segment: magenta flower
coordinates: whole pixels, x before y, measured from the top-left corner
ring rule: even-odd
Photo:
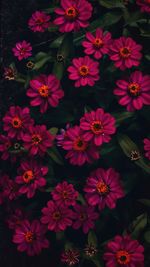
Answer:
[[[95,208],[91,206],[83,205],[76,204],[73,208],[74,208],[74,211],[72,217],[75,222],[73,222],[72,228],[75,229],[79,229],[81,226],[85,235],[86,234],[88,233],[90,229],[93,229],[95,225],[94,222],[94,221],[98,219],[99,215],[99,213],[95,212]]]
[[[48,229],[51,231],[59,232],[60,231],[64,231],[67,227],[72,225],[72,212],[68,207],[61,205],[60,205],[56,202],[52,201],[48,201],[47,203],[47,207],[44,207],[42,210],[43,215],[41,219],[41,222],[48,225]]]
[[[64,251],[61,255],[61,262],[67,264],[69,266],[73,266],[79,263],[79,259],[80,255],[78,250],[74,249],[68,249]]]
[[[122,69],[120,70],[125,70],[126,68],[130,68],[133,66],[139,66],[142,56],[141,52],[142,46],[136,43],[132,38],[128,37],[129,38],[124,37],[120,37],[119,39],[114,40],[114,41],[110,47],[110,59],[114,61],[115,61],[115,65],[116,67]]]
[[[86,85],[93,86],[97,80],[98,81],[100,79],[99,72],[99,63],[92,60],[89,56],[85,56],[85,57],[74,58],[72,61],[73,65],[68,67],[68,71],[70,72],[69,77],[69,79],[74,80],[75,80],[75,87],[86,86]]]
[[[35,126],[29,126],[28,131],[29,132],[25,134],[22,136],[23,142],[24,140],[24,145],[25,149],[29,150],[30,155],[33,156],[38,154],[41,156],[43,156],[46,152],[48,148],[52,147],[54,138],[51,133],[47,130],[45,125],[37,125]]]
[[[64,140],[66,136],[66,130],[69,129],[70,125],[69,122],[66,126],[66,129],[62,129],[64,128],[60,129],[60,134],[56,135],[57,145],[58,146],[62,146]]]
[[[32,49],[31,44],[27,42],[24,39],[24,41],[16,43],[16,45],[12,50],[14,54],[14,56],[18,57],[18,60],[21,61],[23,59],[25,59],[31,56],[32,55],[32,51],[31,53]]]
[[[127,235],[125,236],[120,236],[118,235],[111,241],[108,242],[106,246],[106,251],[104,254],[104,259],[106,262],[106,267],[126,267],[124,266],[133,267],[144,267],[144,257],[143,253],[144,251],[144,247],[136,240],[131,239],[131,237]]]
[[[0,152],[2,153],[1,157],[3,160],[7,160],[8,159],[10,155],[9,150],[11,148],[12,144],[10,137],[2,135],[0,135]]]
[[[99,158],[99,153],[96,148],[95,145],[90,142],[87,142],[84,137],[83,134],[83,133],[79,126],[75,126],[71,128],[69,128],[66,132],[66,136],[62,144],[63,149],[67,150],[68,152],[65,157],[67,159],[69,159],[71,164],[80,166],[87,162],[90,163],[91,163]]]
[[[47,111],[49,105],[50,106],[54,107],[58,106],[59,102],[59,101],[64,95],[64,93],[62,89],[61,90],[60,82],[56,77],[56,76],[52,74],[47,76],[45,75],[41,75],[38,77],[30,81],[30,87],[27,91],[27,96],[28,96],[34,99],[30,101],[31,106],[40,106],[40,112],[43,113]]]
[[[29,20],[28,25],[32,31],[37,32],[44,32],[50,25],[50,16],[45,13],[42,11],[35,11],[32,15],[30,19]]]
[[[85,48],[84,53],[88,55],[93,55],[95,59],[99,59],[102,58],[103,55],[108,54],[109,50],[109,47],[112,41],[111,38],[111,33],[107,32],[108,33],[103,33],[103,30],[101,28],[97,28],[96,30],[95,37],[91,32],[87,32],[86,34],[86,38],[87,40],[82,42],[83,47]]]
[[[92,15],[92,6],[88,1],[84,0],[75,0],[77,1],[71,0],[61,0],[61,7],[55,9],[55,13],[59,16],[54,20],[54,24],[58,25],[59,27],[60,32],[64,32],[79,31],[80,29],[81,28],[86,28],[89,24],[88,20],[89,20]]]
[[[144,104],[146,105],[150,105],[150,75],[143,75],[142,72],[138,71],[136,71],[131,74],[131,76],[126,80],[119,80],[116,82],[117,86],[118,87],[114,90],[114,94],[119,96],[120,97],[119,104],[124,105],[122,106],[127,106],[127,110],[129,111],[133,111],[138,110],[142,108]]]
[[[22,139],[22,135],[25,133],[29,126],[33,125],[34,123],[33,118],[32,120],[30,116],[30,112],[29,108],[25,107],[26,108],[22,108],[18,106],[11,106],[9,110],[6,114],[3,119],[4,125],[4,130],[8,132],[8,137],[13,138],[17,138],[18,140]]]
[[[145,152],[145,156],[150,160],[150,138],[146,138],[142,141],[144,142],[144,149],[146,153]]]
[[[104,113],[104,110],[100,108],[99,108],[95,111],[93,111],[85,113],[83,117],[80,120],[80,127],[83,131],[83,136],[87,142],[92,140],[96,146],[100,146],[101,144],[105,142],[108,143],[111,139],[110,135],[114,134],[116,130],[115,124],[115,120],[113,116],[112,116],[108,113]]]
[[[33,159],[34,160],[24,161],[23,161],[18,169],[18,175],[15,180],[17,184],[18,184],[21,186],[19,190],[20,193],[22,194],[26,194],[27,196],[27,198],[32,198],[34,195],[37,189],[39,189],[46,185],[46,181],[44,177],[48,172],[48,168],[44,166],[43,166]]]
[[[145,12],[150,13],[150,0],[136,0],[136,4],[140,6],[141,12]]]
[[[46,238],[45,235],[46,231],[46,227],[41,224],[38,220],[35,220],[31,222],[27,221],[29,220],[24,220],[20,226],[16,227],[16,229],[13,238],[13,242],[19,246],[17,247],[18,251],[22,252],[26,251],[27,253],[27,255],[31,256],[40,254],[42,248],[48,248],[49,246],[49,242]]]
[[[78,196],[78,192],[76,191],[75,190],[72,184],[68,184],[65,180],[64,182],[57,184],[57,185],[54,190],[53,190],[51,194],[52,194],[53,200],[57,202],[59,204],[57,205],[73,206],[77,203],[76,202]]]
[[[98,206],[100,210],[107,206],[111,209],[115,208],[116,204],[116,201],[120,198],[124,197],[124,193],[120,180],[120,174],[118,173],[112,168],[105,170],[101,168],[97,169],[91,173],[87,180],[86,185],[83,190],[86,192],[86,198],[89,204],[93,206],[98,205]]]
[[[8,177],[7,178],[4,183],[3,188],[3,195],[4,199],[11,200],[9,201],[15,200],[20,196],[19,187],[17,183],[13,180]]]
[[[15,208],[12,213],[12,210],[11,213],[7,219],[7,221],[6,221],[8,225],[9,229],[13,229],[14,230],[18,225],[19,227],[26,218],[27,216],[23,210],[19,208]]]

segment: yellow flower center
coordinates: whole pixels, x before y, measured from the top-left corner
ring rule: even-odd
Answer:
[[[101,121],[96,121],[92,122],[90,127],[91,127],[92,132],[95,134],[99,134],[103,133],[103,126]]]
[[[26,183],[30,183],[34,178],[33,171],[31,170],[27,170],[29,171],[24,172],[23,177],[24,182]]]
[[[55,211],[57,212],[54,212],[52,216],[55,221],[56,219],[56,221],[60,220],[61,216],[60,212],[59,211]]]
[[[38,145],[42,140],[41,136],[39,134],[36,134],[32,135],[32,142],[34,145]]]
[[[65,14],[66,18],[70,20],[74,20],[78,15],[78,10],[74,7],[70,7],[65,10]]]
[[[27,233],[26,231],[25,238],[26,242],[28,243],[32,243],[34,241],[35,237],[33,232],[29,231]]]
[[[38,87],[38,91],[41,96],[45,98],[47,98],[49,95],[49,87],[46,85],[42,85],[39,89]]]
[[[103,195],[105,195],[109,192],[109,188],[108,185],[103,182],[98,182],[96,187],[98,192],[99,193]]]
[[[133,96],[138,96],[140,93],[140,89],[141,89],[139,84],[137,83],[130,83],[128,86],[129,93]]]
[[[84,141],[79,137],[80,138],[78,138],[74,141],[73,148],[75,151],[79,151],[80,152],[85,151],[87,147],[87,143]]]
[[[89,73],[89,69],[86,65],[82,65],[79,69],[79,72],[82,77],[83,75],[83,77],[88,75]]]
[[[22,126],[22,122],[20,118],[19,117],[15,117],[11,120],[13,121],[11,122],[13,127],[17,129],[17,128],[21,128]]]
[[[95,38],[94,42],[93,40],[93,45],[97,48],[99,48],[103,46],[103,42],[102,39],[98,38]]]
[[[120,47],[120,56],[123,58],[127,58],[131,55],[131,51],[130,48],[126,47],[122,47],[121,49]]]

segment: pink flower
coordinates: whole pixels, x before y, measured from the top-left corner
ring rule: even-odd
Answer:
[[[11,106],[9,110],[6,114],[3,119],[4,125],[4,130],[8,132],[8,137],[13,138],[17,138],[18,140],[22,139],[22,135],[25,133],[29,126],[34,124],[33,118],[32,120],[30,116],[30,112],[29,108],[25,107],[26,108],[22,108],[18,106]]]
[[[88,1],[84,0],[75,0],[77,1],[71,0],[61,0],[61,7],[55,9],[55,13],[59,16],[54,20],[54,24],[58,25],[59,27],[60,32],[64,32],[79,31],[80,29],[81,28],[86,28],[89,24],[88,20],[89,20],[92,15],[92,6]]]
[[[18,169],[18,175],[15,180],[17,184],[21,185],[19,192],[22,194],[27,194],[27,198],[32,198],[34,195],[36,190],[39,188],[39,189],[46,185],[46,181],[44,177],[48,172],[48,168],[44,166],[43,166],[33,159],[29,160],[31,161],[23,161]]]
[[[57,145],[58,146],[62,146],[64,140],[66,136],[66,130],[69,129],[70,125],[69,122],[66,126],[66,129],[62,129],[64,128],[60,129],[60,134],[56,135]]]
[[[105,170],[101,168],[97,169],[91,173],[87,180],[86,185],[83,190],[86,192],[86,198],[89,204],[93,206],[98,205],[98,206],[100,210],[107,206],[111,209],[115,208],[117,199],[124,197],[124,193],[120,180],[120,174],[118,173],[112,168]]]
[[[121,236],[117,235],[113,240],[108,242],[106,246],[106,251],[104,254],[104,259],[106,262],[106,267],[122,267],[126,266],[131,267],[144,267],[144,258],[143,251],[144,253],[144,248],[142,245],[141,246],[137,240],[132,240],[130,236],[126,235],[127,236]]]
[[[9,229],[13,229],[14,230],[18,225],[19,227],[26,218],[27,216],[23,210],[19,208],[15,208],[12,213],[12,210],[11,213],[7,219],[7,221],[6,221],[8,225]]]
[[[5,176],[5,179],[3,187],[3,196],[5,200],[11,200],[9,201],[16,200],[20,195],[19,191],[19,187],[18,185],[15,181],[11,179],[7,176],[6,178]]]
[[[8,159],[10,155],[9,150],[11,148],[12,144],[10,137],[4,135],[0,135],[0,152],[2,152],[1,158],[4,160],[7,160]]]
[[[117,86],[118,87],[114,90],[114,94],[119,96],[120,100],[119,99],[119,104],[124,105],[122,106],[127,106],[127,110],[130,111],[138,110],[142,108],[144,104],[146,105],[150,105],[150,75],[143,75],[142,72],[138,71],[136,71],[131,74],[131,76],[126,80],[119,80],[116,82]]]
[[[50,16],[45,13],[42,11],[37,11],[35,12],[34,12],[29,20],[28,25],[32,31],[37,32],[44,32],[50,25]]]
[[[96,83],[94,82],[97,81],[100,79],[99,72],[99,63],[92,60],[89,56],[85,56],[85,57],[74,58],[72,61],[73,65],[68,67],[68,71],[70,72],[69,77],[69,79],[74,80],[75,80],[75,87],[85,86],[87,85],[92,86]]]
[[[145,156],[150,160],[150,138],[146,138],[142,141],[144,142],[144,149],[146,153],[145,152]]]
[[[16,229],[13,238],[13,242],[17,244],[18,245],[17,249],[21,252],[27,251],[27,255],[31,256],[40,254],[42,248],[48,248],[49,246],[49,242],[46,238],[45,235],[46,231],[46,227],[41,224],[38,220],[35,220],[31,222],[27,221],[29,220],[24,220],[20,226],[16,227]]]
[[[58,204],[59,205],[72,206],[70,205],[74,206],[76,202],[78,196],[78,192],[76,191],[75,190],[72,184],[68,184],[65,180],[64,182],[57,184],[57,185],[54,190],[53,190],[51,194],[52,194],[53,200],[55,200]]]
[[[120,70],[125,70],[126,68],[130,68],[133,66],[139,66],[142,56],[141,52],[142,46],[136,43],[132,38],[128,37],[121,37],[118,39],[114,40],[114,41],[110,47],[110,59],[114,61],[115,61],[115,65],[116,67],[122,69]]]
[[[87,234],[91,228],[92,229],[93,229],[95,225],[94,222],[97,218],[98,220],[99,214],[95,211],[94,207],[89,206],[85,205],[81,205],[77,204],[73,207],[74,209],[74,211],[72,217],[75,222],[73,222],[72,228],[75,229],[80,229],[78,228],[82,227],[84,233]]]
[[[91,142],[87,142],[84,137],[83,134],[83,133],[79,126],[73,126],[75,127],[69,128],[66,132],[66,136],[62,144],[63,149],[67,150],[68,152],[65,157],[66,159],[70,159],[70,163],[73,165],[78,165],[80,166],[87,162],[90,163],[91,163],[99,158],[99,154],[96,147]]]
[[[24,39],[24,41],[16,43],[16,45],[12,50],[14,54],[14,56],[18,57],[18,60],[21,61],[23,59],[25,59],[31,56],[32,55],[32,51],[31,53],[32,49],[31,44],[27,42]]]
[[[150,0],[136,0],[136,4],[140,6],[141,10],[141,12],[145,12],[150,13]]]
[[[69,266],[73,266],[79,263],[79,259],[80,255],[78,250],[74,249],[68,249],[64,251],[61,255],[61,262],[67,264]]]
[[[90,32],[88,32],[86,33],[86,37],[87,41],[83,41],[82,44],[85,49],[84,52],[88,55],[93,55],[94,57],[94,58],[98,59],[102,58],[103,55],[108,54],[109,50],[109,47],[112,41],[111,38],[111,34],[109,32],[105,33],[102,32],[104,31],[100,28],[97,28],[96,31],[95,36]]]
[[[59,101],[64,95],[64,93],[62,89],[61,90],[60,82],[56,77],[56,76],[52,74],[47,76],[45,75],[41,75],[38,77],[30,81],[30,87],[27,91],[27,96],[28,96],[34,99],[30,101],[31,106],[40,106],[40,112],[43,113],[47,111],[49,105],[50,106],[54,107],[58,106],[59,102]]]
[[[56,202],[52,201],[48,201],[47,203],[47,207],[44,207],[42,210],[43,215],[41,219],[41,222],[44,224],[48,224],[48,229],[51,231],[59,232],[60,231],[64,231],[67,227],[72,225],[72,212],[68,207],[61,205],[60,205]]]
[[[24,140],[24,145],[25,149],[29,150],[30,155],[34,156],[38,154],[41,156],[43,156],[46,152],[48,148],[52,147],[54,138],[48,130],[47,130],[45,125],[37,125],[35,126],[29,126],[28,131],[28,133],[27,133],[22,136],[23,142]]]
[[[108,143],[111,139],[110,135],[114,134],[116,130],[115,124],[115,120],[113,116],[112,116],[108,113],[104,113],[104,110],[100,108],[99,108],[95,111],[87,112],[83,115],[85,116],[80,119],[80,127],[83,131],[83,136],[87,142],[92,140],[96,146],[100,146],[101,144],[105,142]]]

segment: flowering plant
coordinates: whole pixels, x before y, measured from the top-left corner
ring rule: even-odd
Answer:
[[[148,65],[150,58],[148,50],[150,1],[130,0],[117,0],[113,1],[103,0],[54,0],[47,4],[40,1],[31,8],[31,4],[25,4],[25,14],[18,0],[14,0],[17,4],[11,14],[12,23],[17,9],[21,10],[22,18],[18,18],[22,28],[18,28],[19,35],[14,31],[12,42],[5,49],[6,36],[2,38],[3,60],[4,70],[2,84],[1,111],[0,156],[2,163],[0,174],[0,229],[0,259],[3,267],[13,266],[18,267],[44,266],[117,267],[149,267],[149,258],[148,249],[150,245],[150,219],[148,209],[150,205],[149,195],[150,155],[149,115],[150,97],[150,76],[148,72]],[[4,253],[8,251],[9,257],[5,257]],[[2,19],[4,32],[6,26]]]

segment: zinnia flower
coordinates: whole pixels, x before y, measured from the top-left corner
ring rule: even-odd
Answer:
[[[27,218],[27,214],[20,208],[18,208],[14,207],[16,208],[12,211],[13,210],[8,211],[12,214],[9,214],[9,216],[6,221],[8,225],[9,229],[13,229],[13,231],[16,227],[21,225],[23,221]]]
[[[64,93],[62,89],[61,90],[60,82],[56,77],[56,76],[52,74],[47,76],[45,75],[41,75],[38,77],[30,81],[30,87],[27,91],[27,96],[28,96],[34,99],[30,101],[31,106],[40,106],[40,110],[42,114],[43,113],[47,111],[49,105],[53,107],[54,107],[58,106],[59,102],[59,101],[64,95]]]
[[[34,12],[29,20],[28,25],[32,31],[37,32],[44,32],[50,25],[50,16],[45,13],[42,11],[37,11],[35,12]]]
[[[96,30],[95,37],[91,32],[87,32],[86,34],[86,38],[87,40],[82,42],[83,47],[85,48],[84,52],[88,55],[93,55],[94,57],[94,58],[98,59],[103,58],[101,57],[105,54],[108,54],[109,50],[109,47],[112,41],[111,38],[111,34],[109,32],[105,33],[102,32],[104,31],[100,28],[97,28]]]
[[[115,61],[115,65],[116,67],[122,69],[120,70],[125,70],[126,68],[130,68],[133,66],[139,66],[142,56],[141,52],[142,46],[136,43],[132,38],[128,37],[121,37],[118,39],[114,40],[114,41],[110,47],[110,59],[114,61]]]
[[[53,143],[54,136],[48,131],[45,125],[38,125],[34,126],[29,126],[28,133],[27,133],[22,136],[23,142],[24,140],[24,145],[25,149],[29,150],[30,155],[33,156],[38,154],[41,156],[43,156],[46,152],[48,148],[52,147]]]
[[[144,149],[146,153],[145,152],[145,156],[150,160],[150,139],[148,138],[146,138],[143,140],[144,144]]]
[[[60,206],[57,202],[49,201],[47,203],[47,207],[44,207],[42,210],[43,215],[41,219],[41,222],[48,225],[48,229],[51,231],[59,232],[60,231],[64,231],[67,227],[72,225],[72,212],[68,207],[61,205]]]
[[[27,161],[23,161],[18,169],[18,175],[15,180],[17,184],[21,185],[19,192],[22,194],[27,194],[27,198],[32,198],[34,195],[36,190],[39,188],[39,189],[46,185],[46,181],[44,177],[48,172],[48,168],[44,166],[43,166],[33,159],[34,160]]]
[[[89,20],[92,14],[92,6],[88,1],[84,0],[75,0],[77,1],[71,0],[61,0],[61,7],[55,9],[55,13],[59,16],[54,20],[54,24],[58,25],[59,27],[60,32],[64,32],[79,31],[80,29],[81,28],[86,28],[89,24],[88,20]]]
[[[1,158],[4,160],[7,160],[8,159],[10,155],[9,150],[12,145],[12,143],[10,137],[4,135],[0,135],[0,152],[2,152]]]
[[[26,251],[27,253],[27,255],[31,256],[40,254],[42,248],[48,248],[49,246],[49,242],[46,238],[45,235],[46,231],[46,227],[41,224],[38,220],[34,220],[31,222],[27,221],[29,220],[24,220],[20,226],[16,227],[15,232],[13,238],[13,242],[17,244],[19,246],[17,247],[18,251],[22,252]]]
[[[84,233],[87,234],[91,228],[92,229],[93,229],[95,225],[94,222],[97,218],[98,220],[99,215],[96,211],[95,213],[95,208],[91,206],[83,205],[76,204],[73,208],[74,210],[72,217],[75,222],[73,222],[72,227],[74,229],[80,229],[78,228],[82,227]]]
[[[108,242],[106,246],[106,251],[104,254],[104,259],[106,262],[106,267],[126,267],[124,266],[133,267],[144,267],[144,257],[143,253],[144,251],[144,247],[136,240],[131,239],[131,237],[127,235],[125,236],[120,236],[118,235],[111,241]]]
[[[79,263],[79,259],[80,255],[78,250],[74,249],[68,249],[64,251],[61,255],[61,262],[67,264],[69,266],[73,266]]]
[[[120,198],[124,197],[124,193],[120,180],[120,174],[116,172],[113,168],[110,168],[106,170],[101,168],[97,169],[91,173],[87,180],[86,185],[83,190],[86,192],[86,198],[89,204],[93,206],[98,205],[98,206],[100,210],[107,206],[111,209],[115,208],[116,204],[116,201]]]
[[[113,116],[112,116],[108,113],[104,113],[104,110],[100,108],[99,108],[95,111],[93,111],[85,113],[83,117],[80,120],[80,127],[83,131],[83,136],[87,142],[92,140],[96,146],[100,146],[101,144],[105,142],[108,143],[111,139],[110,135],[114,134],[116,130],[115,124],[115,120]]]
[[[8,80],[15,80],[17,73],[16,69],[12,67],[6,67],[8,68],[4,68],[4,78]]]
[[[75,80],[75,87],[85,86],[90,85],[88,86],[92,86],[96,83],[94,82],[97,81],[100,79],[99,72],[99,63],[92,60],[89,56],[85,56],[85,57],[74,58],[72,61],[73,65],[68,67],[68,71],[70,72],[69,77],[69,79],[74,80]]]
[[[116,82],[117,86],[118,87],[114,90],[114,94],[119,96],[120,97],[119,104],[124,105],[122,106],[127,106],[127,110],[130,111],[138,110],[142,108],[144,104],[146,105],[150,105],[150,75],[143,75],[142,72],[138,71],[134,71],[136,72],[133,72],[129,78],[130,79],[123,80],[119,80]]]
[[[96,148],[95,145],[90,142],[87,142],[84,137],[83,134],[83,133],[79,126],[75,126],[71,128],[70,128],[66,131],[66,135],[64,140],[62,143],[63,150],[64,149],[68,151],[68,152],[65,157],[67,159],[69,159],[71,164],[80,166],[87,162],[90,163],[91,163],[99,158],[99,153]]]
[[[8,132],[8,137],[13,138],[17,138],[18,140],[22,139],[22,135],[25,133],[29,126],[33,125],[34,123],[33,118],[32,120],[30,116],[30,112],[29,108],[25,107],[26,108],[22,108],[18,106],[11,106],[9,110],[3,118],[4,126],[3,125],[4,130]]]
[[[16,45],[12,50],[14,54],[14,56],[18,57],[18,60],[21,61],[23,59],[25,59],[31,56],[32,55],[32,51],[31,53],[32,49],[31,44],[27,42],[24,39],[24,41],[16,43]]]
[[[4,199],[11,200],[9,201],[15,200],[20,196],[19,187],[17,183],[13,180],[8,177],[7,178],[6,180],[5,178],[5,182],[3,188],[3,195]]]
[[[141,10],[141,12],[145,12],[150,13],[150,0],[136,0],[136,4],[140,6]]]
[[[65,180],[64,182],[57,184],[57,185],[53,191],[51,192],[53,199],[59,204],[57,205],[62,205],[62,204],[66,206],[74,206],[76,202],[76,200],[78,196],[78,192],[76,191],[75,190],[72,184],[68,184]]]

